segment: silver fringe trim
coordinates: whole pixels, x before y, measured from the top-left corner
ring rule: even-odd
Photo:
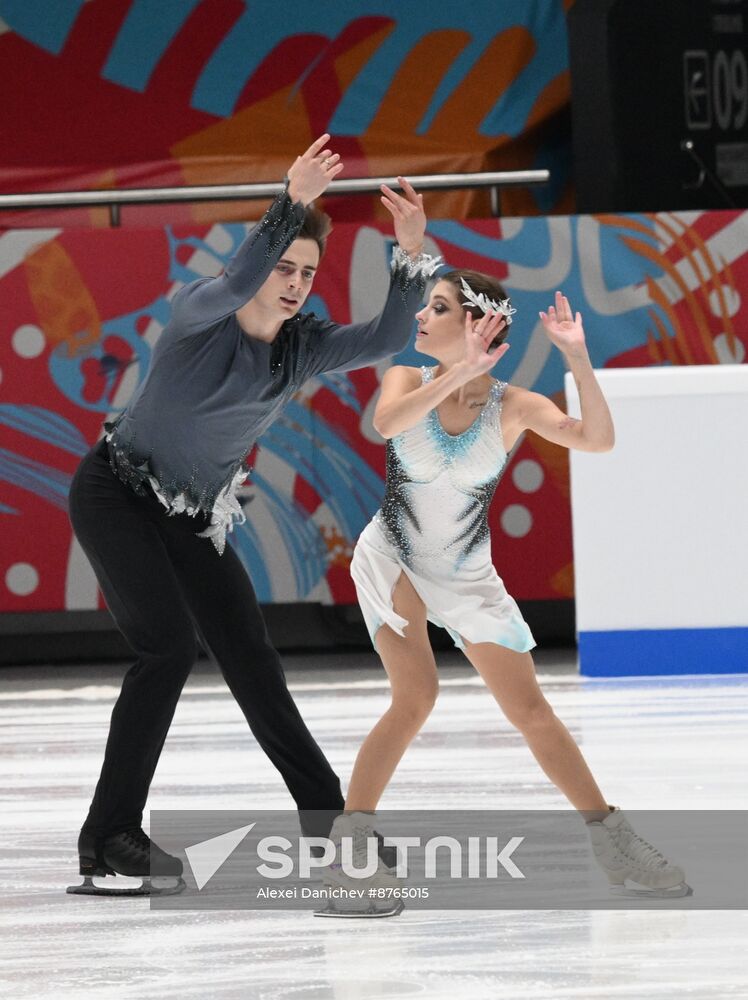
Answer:
[[[436,257],[422,252],[414,258],[407,254],[397,243],[392,250],[391,271],[403,270],[410,281],[418,279],[424,282],[432,277],[436,271],[444,262],[441,256]]]
[[[231,532],[234,526],[244,524],[246,517],[236,495],[237,490],[245,481],[250,473],[242,467],[236,473],[231,480],[219,493],[210,511],[211,522],[208,528],[197,533],[197,537],[209,538],[220,555],[224,553],[227,534]],[[141,481],[148,481],[155,495],[169,516],[185,513],[189,516],[195,516],[206,513],[205,509],[189,501],[184,491],[170,498],[156,478],[142,469]],[[104,435],[107,442],[112,440],[113,430]]]
[[[247,471],[239,470],[228,485],[218,495],[210,512],[211,522],[208,528],[197,533],[197,537],[210,539],[220,556],[224,552],[227,534],[231,532],[235,525],[245,523],[246,517],[235,495],[237,490],[247,478]],[[178,494],[171,500],[165,495],[158,480],[151,475],[148,479],[155,495],[166,510],[168,516],[185,513],[191,517],[206,512],[195,504],[190,504],[184,493]]]
[[[227,534],[232,531],[234,526],[244,524],[246,517],[235,493],[246,479],[248,474],[244,469],[240,469],[235,475],[232,480],[217,497],[211,512],[211,525],[203,531],[198,533],[198,537],[210,539],[220,555],[224,552]]]

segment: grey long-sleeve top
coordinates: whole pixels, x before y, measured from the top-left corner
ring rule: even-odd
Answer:
[[[105,428],[113,472],[141,496],[149,484],[168,513],[211,514],[210,527],[199,534],[211,538],[219,552],[224,550],[226,531],[245,519],[234,493],[249,472],[244,464],[246,455],[304,381],[323,372],[355,370],[401,351],[407,344],[414,312],[439,261],[425,254],[412,260],[397,245],[393,252],[390,287],[382,312],[370,322],[342,325],[302,312],[284,323],[272,344],[250,337],[241,329],[234,312],[252,298],[301,229],[305,209],[283,192],[244,241],[219,277],[200,279],[181,288],[173,298],[171,316],[154,349],[148,373],[124,411]]]

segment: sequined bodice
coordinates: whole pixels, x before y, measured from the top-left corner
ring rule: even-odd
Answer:
[[[446,559],[456,568],[463,565],[476,551],[489,542],[487,516],[493,495],[507,460],[500,427],[501,404],[507,383],[494,381],[491,387],[486,404],[473,424],[460,434],[450,435],[442,426],[435,408],[421,422],[386,442],[387,477],[385,497],[375,519],[407,564],[420,557]],[[421,370],[423,383],[432,380],[436,369],[425,367]]]

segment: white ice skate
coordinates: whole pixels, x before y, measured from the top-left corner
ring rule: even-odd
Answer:
[[[658,850],[639,836],[628,822],[623,812],[617,806],[603,821],[587,823],[596,860],[608,878],[613,895],[664,898],[678,898],[692,894],[692,888],[686,884],[683,869],[670,863]],[[636,883],[634,887],[627,887],[626,882]]]
[[[323,871],[324,890],[330,894],[326,904],[321,910],[315,911],[314,916],[356,918],[364,918],[397,916],[403,909],[403,903],[396,895],[399,884],[394,872],[382,860],[378,853],[378,841],[376,832],[370,824],[370,814],[355,812],[339,815],[334,822],[329,836],[335,847],[335,860]],[[343,851],[343,838],[350,838],[350,862],[355,870],[365,870],[370,858],[376,858],[376,869],[372,875],[364,878],[356,878],[346,873],[343,862],[347,860],[347,852]]]

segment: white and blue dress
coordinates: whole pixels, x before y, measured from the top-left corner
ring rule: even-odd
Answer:
[[[385,624],[402,636],[408,622],[393,609],[392,592],[402,572],[406,574],[427,608],[427,619],[446,629],[459,649],[465,643],[492,642],[522,653],[534,647],[535,641],[517,606],[493,566],[487,513],[508,458],[501,432],[500,415],[506,383],[493,380],[486,404],[471,426],[456,436],[444,431],[435,407],[416,425],[386,441],[386,493],[381,507],[361,534],[352,556],[351,571],[369,634],[376,649],[376,631]],[[422,367],[422,382],[432,381],[436,367]]]

